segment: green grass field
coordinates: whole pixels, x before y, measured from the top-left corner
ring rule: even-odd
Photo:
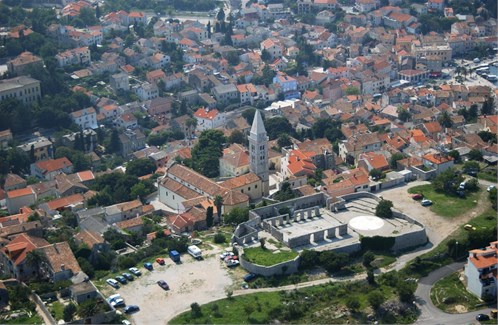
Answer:
[[[456,272],[436,282],[431,290],[431,299],[435,306],[444,311],[450,313],[457,313],[456,306],[461,305],[468,311],[476,310],[480,307],[476,306],[481,303],[479,299],[469,292],[466,289],[463,283],[458,279],[460,273]]]
[[[297,252],[291,251],[284,251],[274,252],[268,249],[264,249],[260,247],[253,247],[244,249],[244,253],[243,257],[248,261],[256,264],[265,266],[269,266],[277,264],[294,259],[296,257],[299,255]]]
[[[56,301],[52,303],[52,306],[50,306],[50,309],[55,320],[57,321],[63,319],[64,316],[63,315],[64,308],[65,306],[61,303],[58,301]]]
[[[409,193],[414,194],[416,193],[423,194],[425,198],[431,200],[434,204],[429,208],[435,213],[444,217],[456,217],[465,213],[469,210],[477,206],[478,202],[479,193],[468,193],[465,198],[460,198],[456,196],[450,196],[443,193],[436,192],[430,184],[412,187],[408,191]]]

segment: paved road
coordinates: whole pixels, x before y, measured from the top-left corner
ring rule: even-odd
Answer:
[[[448,275],[457,271],[463,267],[464,262],[458,262],[443,267],[432,272],[426,277],[422,278],[419,280],[417,289],[415,293],[416,298],[416,302],[422,313],[415,324],[422,324],[426,325],[439,324],[449,324],[453,325],[474,323],[478,323],[475,319],[476,315],[482,313],[489,315],[490,308],[485,308],[481,310],[462,314],[449,314],[442,311],[435,306],[433,304],[430,298],[430,292],[433,285],[436,282],[440,279]]]

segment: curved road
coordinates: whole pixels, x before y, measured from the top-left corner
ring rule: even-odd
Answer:
[[[416,303],[422,313],[415,324],[422,324],[426,325],[445,324],[457,325],[461,324],[478,323],[475,319],[476,315],[482,313],[489,315],[491,308],[485,308],[480,310],[462,314],[449,314],[442,311],[433,304],[430,298],[430,292],[433,284],[442,278],[461,269],[465,263],[463,262],[458,262],[443,267],[432,272],[426,277],[420,279],[415,293],[416,299]]]

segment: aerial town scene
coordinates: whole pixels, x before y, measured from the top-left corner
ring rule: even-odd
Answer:
[[[497,324],[498,277],[497,201],[498,125],[498,31],[497,0],[0,0],[0,324],[9,324],[413,324]]]

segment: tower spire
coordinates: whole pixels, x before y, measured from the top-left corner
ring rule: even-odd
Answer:
[[[268,137],[261,114],[258,109],[256,110],[251,129],[250,134],[248,138],[249,142],[250,162],[250,171],[257,175],[261,180],[263,184],[263,189],[262,194],[266,197],[269,193],[269,181],[268,158]]]

